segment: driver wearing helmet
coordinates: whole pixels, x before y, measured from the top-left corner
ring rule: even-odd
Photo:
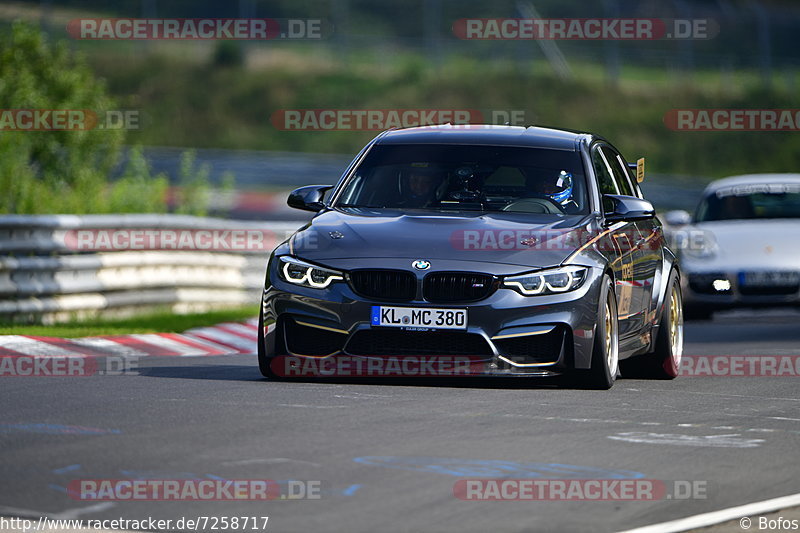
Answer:
[[[578,207],[573,198],[574,182],[572,173],[562,169],[555,177],[549,177],[539,181],[539,192],[559,205],[566,210],[572,207]]]
[[[400,201],[402,206],[412,208],[422,208],[430,206],[436,199],[436,193],[441,181],[440,177],[432,171],[424,168],[414,167],[409,171],[406,183],[404,198]]]

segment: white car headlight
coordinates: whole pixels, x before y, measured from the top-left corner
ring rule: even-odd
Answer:
[[[543,270],[514,276],[504,277],[503,287],[511,288],[526,296],[562,293],[577,289],[586,280],[588,268],[572,265],[553,269]]]
[[[687,238],[683,241],[683,245],[679,250],[684,254],[695,259],[713,259],[717,254],[719,247],[713,233],[708,231],[694,230],[689,233]]]
[[[282,256],[279,258],[281,267],[280,268],[281,277],[286,281],[293,284],[320,289],[328,287],[333,281],[342,281],[344,278],[341,272],[325,268],[310,264],[290,256]]]

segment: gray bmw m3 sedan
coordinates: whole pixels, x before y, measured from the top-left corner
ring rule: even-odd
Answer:
[[[643,178],[643,159],[636,173],[612,144],[593,134],[547,128],[485,125],[459,126],[444,125],[383,131],[358,154],[335,186],[300,187],[289,196],[289,206],[316,212],[312,220],[275,249],[268,262],[260,316],[258,352],[261,372],[269,378],[300,376],[440,375],[454,374],[514,376],[564,376],[583,386],[608,390],[620,374],[620,360],[637,357],[637,368],[652,377],[668,379],[677,376],[684,342],[680,271],[651,204],[643,198],[638,182]],[[396,373],[384,373],[388,361],[394,361]]]

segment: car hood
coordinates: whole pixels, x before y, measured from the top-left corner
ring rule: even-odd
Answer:
[[[738,221],[719,221],[698,223],[690,229],[711,233],[716,246],[716,252],[713,258],[705,260],[693,259],[690,254],[684,254],[685,258],[693,267],[708,270],[714,269],[731,270],[763,270],[767,269],[800,270],[800,219],[749,219]]]
[[[401,264],[408,268],[406,260],[421,260],[436,261],[435,269],[440,269],[446,264],[465,261],[491,263],[536,268],[559,265],[576,250],[579,239],[564,238],[573,233],[582,235],[593,218],[585,216],[569,216],[537,215],[514,213],[417,213],[399,211],[343,210],[324,211],[291,238],[291,251],[297,256],[307,260],[342,268],[351,268],[367,259],[391,260],[385,264],[399,264],[392,259],[402,259]]]

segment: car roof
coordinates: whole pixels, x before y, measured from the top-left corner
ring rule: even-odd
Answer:
[[[711,182],[706,188],[704,192],[708,194],[723,188],[740,185],[761,184],[788,183],[800,183],[800,174],[792,173],[770,173],[766,174],[752,174],[733,176]]]
[[[456,144],[500,146],[521,146],[576,151],[580,142],[600,138],[589,133],[552,128],[530,126],[526,127],[502,125],[453,125],[448,124],[388,130],[375,139],[375,144]]]

